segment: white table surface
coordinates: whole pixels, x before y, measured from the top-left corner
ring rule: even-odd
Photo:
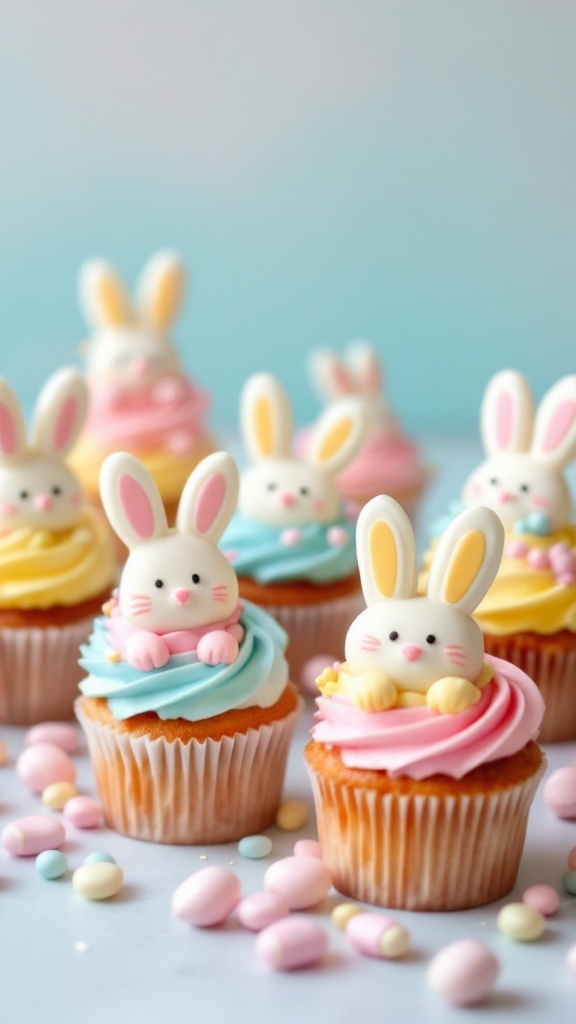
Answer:
[[[562,894],[560,913],[548,923],[543,939],[533,944],[514,944],[499,934],[494,924],[500,904],[448,915],[393,912],[412,934],[413,952],[402,962],[373,961],[359,956],[330,922],[329,911],[340,900],[332,894],[313,915],[329,932],[330,954],[321,968],[286,974],[274,973],[254,958],[255,937],[231,921],[220,929],[194,930],[170,916],[171,893],[194,870],[217,863],[238,872],[245,894],[260,890],[264,871],[273,860],[290,854],[297,838],[315,837],[313,807],[301,755],[313,715],[310,704],[304,712],[291,753],[285,788],[286,797],[304,800],[311,809],[308,824],[300,833],[269,832],[274,842],[272,855],[261,862],[241,859],[234,845],[200,848],[167,847],[130,841],[103,828],[86,833],[69,827],[65,852],[73,871],[91,850],[110,851],[124,871],[126,884],[117,899],[91,904],[75,894],[68,876],[52,883],[36,876],[33,859],[12,859],[0,853],[0,1024],[158,1024],[179,1019],[207,1024],[295,1024],[347,1024],[357,1018],[360,1024],[460,1022],[472,1019],[560,1024],[575,1020],[576,980],[564,965],[566,950],[576,942],[576,898]],[[501,959],[501,974],[494,994],[483,1006],[470,1010],[451,1009],[425,986],[425,969],[430,957],[445,944],[463,937],[481,937]],[[544,881],[559,888],[569,849],[576,844],[576,822],[559,822],[543,803],[541,786],[533,807],[525,850],[516,887],[508,899],[518,899],[527,885]],[[16,778],[13,761],[23,747],[24,730],[4,728],[0,731],[10,750],[11,762],[0,770],[0,827],[19,816],[43,811],[40,798],[27,793]],[[443,510],[472,463],[471,443],[432,444],[431,457],[439,466],[441,455],[449,470],[437,479],[422,519],[426,521]],[[575,760],[576,743],[548,747],[549,771]],[[92,774],[86,755],[77,758],[81,792],[94,793]]]

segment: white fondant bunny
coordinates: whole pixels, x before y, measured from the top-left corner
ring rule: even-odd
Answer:
[[[358,339],[347,344],[343,358],[334,352],[326,349],[315,350],[311,355],[308,362],[309,375],[318,396],[328,402],[354,395],[366,402],[372,425],[385,423],[390,430],[397,429],[397,424],[384,399],[383,392],[383,378],[381,365],[373,345],[364,339]]]
[[[20,528],[32,528],[58,532],[74,527],[81,518],[83,497],[80,485],[64,459],[80,432],[86,415],[88,401],[86,384],[82,376],[73,368],[64,368],[48,379],[41,392],[36,403],[28,444],[23,414],[16,395],[4,380],[0,379],[0,531],[10,531]]]
[[[87,374],[92,380],[135,390],[143,389],[170,375],[177,376],[180,372],[178,356],[169,336],[169,330],[180,308],[185,288],[185,272],[182,263],[174,253],[163,251],[155,254],[146,265],[138,283],[135,302],[131,302],[121,279],[111,265],[102,260],[90,260],[81,267],[79,281],[80,301],[86,318],[94,333],[84,347],[87,358]]]
[[[235,508],[238,492],[238,471],[234,461],[228,453],[218,452],[207,457],[197,466],[186,483],[179,504],[175,528],[169,529],[161,498],[151,475],[139,460],[124,452],[108,456],[102,467],[100,481],[101,498],[110,523],[130,552],[122,574],[119,590],[119,608],[123,621],[136,629],[126,643],[126,660],[135,668],[146,671],[163,666],[172,654],[194,649],[199,660],[211,665],[234,662],[244,631],[234,614],[238,608],[238,581],[233,569],[216,545]]]
[[[519,372],[507,370],[497,374],[489,383],[483,399],[481,415],[481,432],[487,459],[470,475],[463,489],[463,500],[470,505],[485,505],[497,512],[507,530],[549,533],[571,522],[571,502],[569,489],[562,471],[576,456],[576,375],[567,376],[558,381],[544,396],[536,412],[528,383]]]
[[[271,526],[291,528],[313,523],[326,524],[338,518],[341,501],[336,485],[336,477],[355,456],[362,445],[367,427],[367,413],[363,402],[354,398],[345,399],[330,405],[313,428],[306,455],[302,457],[291,456],[292,434],[292,418],[290,404],[282,387],[272,375],[263,373],[254,376],[247,381],[241,396],[241,430],[248,455],[254,464],[242,474],[238,510],[247,517]]]
[[[456,713],[476,703],[489,676],[484,669],[484,648],[481,630],[470,616],[486,593],[498,570],[504,542],[504,531],[498,516],[488,508],[468,509],[455,518],[438,543],[429,574],[427,596],[417,596],[417,568],[414,536],[410,522],[402,508],[391,497],[377,496],[362,509],[357,526],[357,551],[362,586],[367,607],[351,625],[346,640],[345,691],[365,710],[384,710],[395,706],[425,704],[442,713]]]

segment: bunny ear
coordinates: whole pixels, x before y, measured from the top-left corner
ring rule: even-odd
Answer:
[[[133,313],[130,301],[122,281],[112,266],[103,260],[95,259],[86,262],[80,269],[79,282],[80,303],[86,319],[94,328],[115,327],[122,326],[133,322]]]
[[[367,607],[389,598],[410,598],[416,595],[417,576],[416,549],[414,535],[409,519],[400,505],[389,496],[380,495],[374,498],[363,507],[358,518],[356,534],[357,554],[362,588]]]
[[[216,544],[230,520],[236,507],[239,488],[239,476],[236,464],[232,457],[226,452],[217,452],[207,457],[198,465],[189,478],[184,488],[179,504],[176,523],[177,530],[181,533],[199,536]]]
[[[313,351],[308,360],[309,375],[316,392],[324,399],[330,401],[356,393],[356,385],[346,366],[335,354],[328,350]]]
[[[166,515],[158,490],[150,473],[138,459],[123,452],[110,455],[103,463],[100,474],[100,493],[103,506],[110,523],[116,533],[126,546],[131,550],[149,540],[164,536],[168,531]]]
[[[534,405],[531,392],[527,380],[519,373],[512,370],[505,370],[494,376],[488,384],[482,401],[481,418],[481,432],[485,451],[490,455],[509,452],[526,452],[530,447],[534,418]]]
[[[567,465],[576,457],[576,375],[570,375],[559,380],[546,394],[539,405],[537,413],[531,452],[540,459],[560,467]]]
[[[33,446],[48,454],[64,457],[72,447],[78,436],[84,423],[88,408],[88,390],[85,380],[81,374],[73,368],[63,368],[51,377],[42,388],[36,404],[31,432],[31,442]]]
[[[4,464],[10,464],[19,460],[26,449],[26,429],[19,402],[15,394],[6,382],[0,377],[0,462]]]
[[[454,519],[442,536],[435,552],[429,574],[427,593],[430,598],[450,605],[469,616],[483,599],[498,572],[504,544],[504,528],[497,514],[488,508],[480,506],[466,510]]]
[[[357,384],[357,390],[364,396],[373,398],[380,394],[383,386],[381,367],[374,347],[369,341],[358,339],[349,344],[346,349],[346,361]]]
[[[249,378],[243,389],[240,402],[240,426],[246,450],[250,458],[255,461],[270,457],[285,457],[289,455],[292,439],[292,414],[288,397],[277,379],[270,374],[262,373]]]
[[[186,274],[182,262],[175,253],[168,251],[161,251],[152,256],[142,272],[137,289],[137,306],[142,320],[149,326],[160,332],[167,330],[176,318],[183,300],[186,284]]]
[[[312,433],[306,456],[307,461],[319,466],[334,475],[340,472],[349,464],[359,451],[364,441],[368,425],[368,412],[365,402],[356,398],[340,399],[329,406],[312,429]]]

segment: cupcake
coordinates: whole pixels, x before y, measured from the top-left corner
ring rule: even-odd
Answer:
[[[260,610],[238,601],[238,578],[216,544],[235,507],[238,488],[237,468],[229,455],[219,452],[204,459],[187,481],[178,508],[175,528],[169,528],[160,495],[148,470],[130,454],[121,453],[108,457],[102,469],[101,497],[110,522],[130,552],[118,590],[82,651],[81,663],[88,673],[75,709],[85,732],[106,825],[132,838],[178,844],[203,844],[232,841],[271,825],[280,800],[287,755],[298,712],[298,697],[289,682],[284,652],[286,637],[276,623]]]
[[[64,460],[81,429],[87,406],[87,390],[83,378],[73,369],[63,369],[50,378],[41,392],[36,405],[29,443],[26,439],[26,427],[17,397],[5,382],[0,379],[0,722],[26,725],[45,719],[71,718],[81,672],[78,663],[78,647],[90,633],[93,616],[110,593],[114,580],[114,558],[105,518],[86,504],[78,481]]]
[[[374,347],[368,341],[358,340],[348,344],[343,358],[328,350],[316,350],[309,359],[309,374],[314,388],[320,399],[329,402],[355,395],[366,403],[370,425],[359,453],[338,475],[338,487],[343,498],[361,506],[378,494],[385,493],[395,498],[414,522],[430,474],[424,465],[418,447],[414,441],[402,432],[398,421],[387,404],[383,393],[382,372]],[[297,451],[305,451],[309,431],[305,431],[299,436]]]
[[[481,430],[487,459],[471,473],[462,494],[464,505],[486,504],[498,514],[506,531],[504,557],[494,583],[474,614],[482,629],[487,653],[506,659],[528,673],[537,682],[545,700],[546,712],[540,735],[542,742],[576,739],[576,527],[572,522],[572,501],[563,470],[576,456],[576,375],[561,378],[546,394],[535,413],[528,382],[516,371],[502,371],[490,381],[482,403]]]
[[[366,425],[365,405],[357,399],[348,399],[331,406],[313,429],[306,457],[291,456],[292,426],[290,403],[279,382],[269,374],[259,374],[249,379],[242,392],[240,424],[246,450],[252,464],[242,475],[238,511],[223,537],[222,547],[238,574],[241,596],[265,608],[289,634],[288,656],[292,679],[301,682],[302,668],[314,655],[326,655],[328,661],[339,655],[342,636],[362,604],[354,542],[354,526],[345,513],[336,485],[336,476],[353,459],[362,442]]]
[[[183,373],[169,333],[182,301],[185,284],[184,268],[177,256],[169,252],[158,252],[144,268],[137,290],[137,299],[132,302],[114,268],[100,260],[90,260],[82,268],[80,275],[80,300],[93,335],[83,346],[91,401],[86,428],[72,456],[72,462],[91,499],[99,503],[98,480],[102,462],[108,454],[122,449],[136,455],[150,471],[160,491],[170,525],[174,522],[179,496],[191,471],[214,447],[204,424],[204,418],[209,405],[208,395],[197,389]]]
[[[345,647],[346,661],[322,674],[316,726],[305,754],[314,792],[322,856],[333,872],[335,886],[347,896],[381,906],[417,910],[453,911],[481,905],[505,896],[514,885],[524,843],[529,808],[545,766],[545,758],[535,742],[545,706],[537,688],[525,674],[505,661],[485,656],[481,632],[471,616],[497,572],[504,536],[498,517],[488,508],[469,509],[455,519],[439,542],[430,572],[427,596],[418,597],[414,536],[407,516],[392,498],[379,496],[361,510],[357,531],[359,566],[367,607],[349,628]]]

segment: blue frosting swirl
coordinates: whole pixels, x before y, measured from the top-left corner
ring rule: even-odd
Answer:
[[[236,659],[231,665],[209,666],[195,660],[195,654],[173,655],[163,668],[143,672],[131,667],[126,661],[116,662],[108,660],[112,649],[108,639],[105,615],[95,620],[94,631],[81,650],[80,664],[90,675],[80,683],[80,690],[85,696],[106,698],[111,712],[117,720],[124,720],[140,713],[153,711],[163,720],[183,718],[193,722],[209,718],[233,709],[250,706],[270,707],[279,699],[287,683],[289,669],[283,654],[287,644],[287,634],[269,615],[249,602],[244,602],[240,621],[246,631]]]
[[[354,524],[342,517],[329,524],[308,524],[297,528],[300,538],[297,543],[289,545],[283,543],[281,538],[286,529],[270,526],[237,514],[232,519],[220,542],[221,549],[232,556],[229,561],[239,576],[248,576],[263,584],[298,580],[319,583],[328,583],[342,579],[353,574],[357,568]],[[337,546],[328,542],[328,532],[335,527],[345,530],[347,537],[346,542]]]

